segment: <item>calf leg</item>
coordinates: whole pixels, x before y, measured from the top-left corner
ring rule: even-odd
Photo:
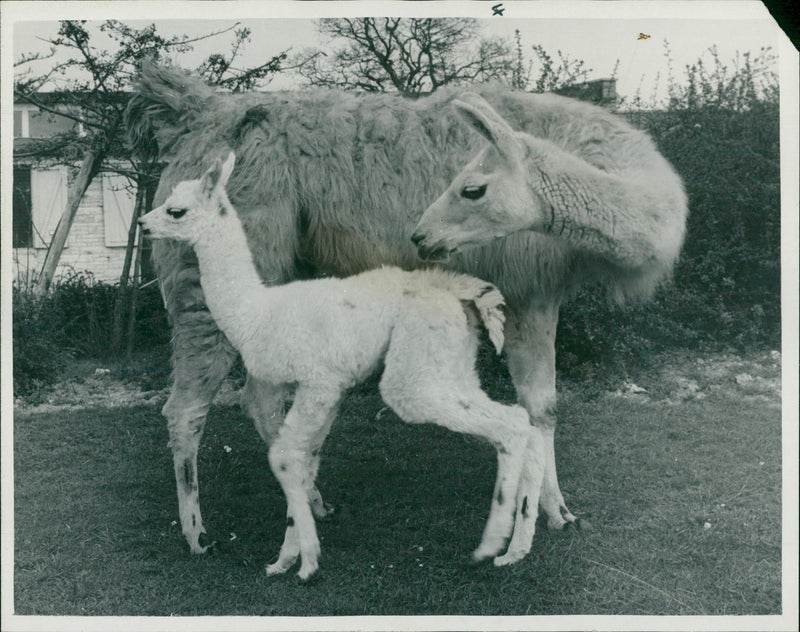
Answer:
[[[278,559],[266,569],[268,575],[284,573],[301,557],[301,565],[298,575],[301,580],[307,580],[317,571],[320,548],[308,494],[308,478],[312,451],[321,443],[331,424],[341,397],[341,391],[320,391],[302,385],[297,388],[294,402],[278,435],[269,450],[270,465],[284,492],[287,502],[287,528]]]
[[[248,374],[241,400],[242,405],[248,414],[253,420],[258,433],[268,446],[273,443],[284,421],[284,409],[287,392],[287,386],[282,384],[277,385],[256,379]],[[315,486],[315,482],[319,465],[319,452],[322,444],[330,429],[328,425],[313,444],[306,479],[306,488],[314,515],[320,520],[334,511],[333,507],[325,504],[319,491]]]
[[[330,413],[325,425],[320,430],[312,441],[306,480],[303,482],[307,492],[312,512],[317,519],[322,519],[333,514],[336,511],[334,506],[324,502],[321,494],[316,485],[316,480],[320,463],[320,454],[323,443],[330,431],[332,423],[335,418],[338,411],[338,404]]]
[[[527,309],[512,312],[506,326],[506,351],[509,370],[521,404],[529,412],[531,425],[540,428],[544,446],[545,463],[543,484],[540,499],[541,507],[548,517],[548,526],[553,529],[563,529],[567,524],[576,523],[576,518],[567,508],[558,484],[554,446],[554,438],[556,423],[555,336],[558,317],[558,305],[553,303],[530,304]]]
[[[480,545],[472,554],[476,562],[494,556],[502,550],[511,534],[514,517],[514,509],[529,429],[527,413],[520,406],[505,406],[492,401],[480,390],[478,378],[474,371],[464,370],[475,357],[471,337],[460,340],[448,340],[443,338],[419,340],[420,328],[413,328],[408,337],[396,327],[385,363],[385,369],[380,384],[380,391],[385,402],[405,421],[415,423],[433,423],[453,430],[487,439],[498,450],[498,472],[490,512]],[[457,345],[463,345],[463,352],[459,353]],[[439,349],[440,343],[448,346]]]

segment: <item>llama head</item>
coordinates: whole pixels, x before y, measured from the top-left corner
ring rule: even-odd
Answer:
[[[227,214],[234,213],[226,193],[225,188],[235,163],[235,155],[231,151],[224,163],[218,158],[200,179],[183,181],[176,185],[167,199],[163,204],[142,217],[139,221],[143,234],[152,239],[170,239],[186,242],[194,246],[203,235],[213,235],[221,221]]]
[[[452,104],[463,120],[474,130],[491,142],[456,177],[444,194],[425,211],[412,236],[422,258],[429,259],[443,259],[453,251],[466,246],[481,245],[518,231],[531,229],[540,213],[541,203],[530,187],[525,147],[519,136],[498,113],[479,95],[467,93]]]

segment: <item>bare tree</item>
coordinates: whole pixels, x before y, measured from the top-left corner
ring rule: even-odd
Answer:
[[[162,61],[165,54],[188,52],[195,42],[233,31],[234,37],[228,54],[212,54],[196,70],[206,81],[232,91],[247,90],[267,83],[273,74],[280,71],[288,53],[284,52],[253,68],[238,68],[235,62],[250,37],[249,29],[234,26],[196,37],[180,36],[162,37],[153,24],[137,29],[117,20],[106,20],[94,31],[83,21],[61,21],[57,34],[44,40],[51,45],[49,53],[22,53],[15,63],[15,101],[32,104],[42,111],[73,120],[75,125],[72,130],[44,139],[31,139],[17,156],[31,161],[81,166],[69,186],[66,203],[49,246],[34,292],[40,297],[48,291],[68,235],[82,198],[96,176],[103,171],[112,171],[127,176],[137,200],[128,233],[127,246],[115,309],[112,348],[121,350],[123,325],[129,301],[128,287],[136,241],[136,222],[140,213],[147,211],[145,190],[157,183],[159,166],[155,155],[136,157],[126,150],[126,131],[123,120],[132,81],[142,60]],[[101,34],[111,41],[111,47],[101,48],[96,43]],[[34,72],[48,58],[56,61],[43,71]]]
[[[348,44],[329,54],[317,49],[306,50],[298,57],[299,73],[312,85],[371,91],[397,91],[409,97],[435,91],[441,85],[498,79],[507,80],[513,70],[513,56],[508,46],[498,38],[479,39],[479,21],[472,19],[452,19],[368,18],[353,18],[321,19],[318,24],[320,32],[333,40],[347,40]]]

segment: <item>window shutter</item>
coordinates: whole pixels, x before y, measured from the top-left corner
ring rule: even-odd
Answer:
[[[67,173],[65,168],[53,168],[55,169],[31,170],[31,196],[33,223],[33,243],[35,248],[46,248],[50,243],[66,204],[67,200]],[[64,247],[69,245],[68,239]]]
[[[129,226],[134,212],[135,202],[135,196],[129,188],[129,182],[126,177],[115,174],[103,174],[103,209],[105,232],[105,246],[127,246]]]

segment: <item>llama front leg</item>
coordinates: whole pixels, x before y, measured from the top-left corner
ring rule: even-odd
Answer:
[[[236,352],[219,329],[207,308],[199,281],[199,271],[196,258],[191,249],[167,240],[156,240],[153,245],[153,255],[158,268],[162,292],[172,326],[172,348],[173,382],[170,395],[162,411],[167,420],[170,447],[173,455],[179,510],[182,530],[193,553],[204,553],[210,544],[203,522],[200,509],[197,463],[197,454],[209,407],[236,358]]]
[[[520,403],[529,412],[531,424],[540,429],[540,439],[543,445],[545,464],[540,503],[542,509],[548,517],[548,528],[559,530],[570,524],[581,525],[577,518],[567,509],[558,483],[554,447],[554,437],[556,425],[555,338],[558,315],[558,305],[551,303],[532,303],[525,308],[511,311],[506,326],[506,351],[509,369]]]
[[[167,420],[174,465],[181,527],[192,553],[204,553],[211,543],[204,527],[199,504],[199,489],[197,465],[197,454],[209,407],[225,375],[232,360],[227,363],[222,358],[203,376],[185,370],[185,357],[176,358],[175,381],[169,398],[162,410]]]
[[[497,566],[512,564],[524,558],[530,551],[534,535],[545,469],[545,444],[543,430],[535,426],[531,426],[527,445],[527,449],[517,497],[516,513],[513,534],[505,554],[495,558],[493,563]]]

